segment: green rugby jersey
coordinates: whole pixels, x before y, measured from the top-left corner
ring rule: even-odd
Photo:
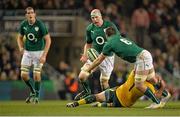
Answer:
[[[113,36],[109,37],[107,42],[104,47],[102,51],[103,54],[107,56],[110,56],[112,52],[114,53],[121,58],[131,63],[134,63],[136,60],[137,55],[143,50],[145,49],[141,48],[138,46],[132,41],[127,38],[122,37],[119,35],[111,35]]]
[[[44,41],[43,37],[48,34],[48,31],[45,25],[41,20],[37,19],[36,19],[35,23],[32,25],[29,24],[27,20],[23,20],[21,23],[19,30],[19,33],[24,36],[25,36],[25,42],[24,46],[25,50],[32,51],[36,51],[43,50],[45,46],[45,39]]]
[[[119,34],[120,34],[117,28],[112,22],[108,21],[105,21],[104,19],[103,25],[100,27],[98,27],[92,23],[89,25],[88,26],[86,30],[86,41],[88,44],[92,44],[92,47],[98,51],[98,53],[101,53],[102,50],[104,45],[107,40],[105,35],[105,31],[104,30],[109,27],[111,26],[115,27],[113,28],[116,29],[116,33]]]

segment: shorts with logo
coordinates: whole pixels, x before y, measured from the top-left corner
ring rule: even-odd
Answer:
[[[25,50],[22,58],[21,65],[24,66],[22,65],[28,66],[32,66],[33,64],[34,67],[38,67],[40,64],[40,57],[42,56],[43,52],[44,51],[27,51]]]

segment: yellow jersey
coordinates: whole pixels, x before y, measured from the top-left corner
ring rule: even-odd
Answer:
[[[127,81],[119,87],[116,90],[116,94],[118,99],[123,107],[129,107],[133,105],[140,97],[144,95],[144,94],[135,87],[135,85],[134,80],[135,82],[134,76],[134,72],[132,71],[128,77]],[[145,85],[149,87],[152,91],[154,93],[155,91],[154,86],[148,82],[145,81]]]

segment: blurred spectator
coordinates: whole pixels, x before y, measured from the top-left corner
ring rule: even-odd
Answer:
[[[107,14],[106,13],[105,5],[104,4],[103,0],[95,0],[94,4],[95,2],[94,7],[100,10],[103,15]]]
[[[160,32],[154,33],[151,37],[153,44],[153,45],[155,48],[159,48],[162,52],[167,52],[166,41],[167,43],[168,37],[168,32],[167,27],[161,27],[160,30]]]
[[[43,3],[45,4],[44,7],[46,9],[54,9],[55,4],[54,6],[54,0],[47,0]]]
[[[91,4],[91,0],[84,0],[83,4],[82,13],[83,11],[82,15],[86,18],[84,19],[89,20],[89,18],[90,20],[89,15],[93,8]]]
[[[79,85],[78,86],[78,81],[76,80],[77,76],[75,72],[71,71],[68,71],[68,72],[65,79],[65,83],[66,91],[70,96],[70,100],[73,100],[74,98],[77,94]]]
[[[168,43],[169,43],[173,46],[175,46],[178,42],[179,40],[180,42],[180,37],[173,26],[171,26],[173,25],[169,26],[169,30]]]
[[[71,69],[69,65],[63,61],[60,61],[59,64],[58,68],[56,70],[61,74],[65,76],[66,76],[67,72]]]
[[[150,22],[148,13],[143,7],[139,7],[141,8],[136,9],[133,13],[131,21],[132,21],[132,25],[134,29],[135,33],[135,37],[138,45],[144,47],[145,36],[148,28],[149,28],[149,26]]]
[[[105,17],[106,20],[109,20],[113,22],[121,33],[122,36],[125,36],[127,32],[126,29],[125,25],[125,21],[123,17],[122,17],[119,15],[123,13],[119,12],[118,11],[118,7],[115,3],[111,3],[107,5]]]
[[[180,37],[180,13],[179,13],[176,18],[176,20],[174,24],[174,26],[176,30],[179,34]]]

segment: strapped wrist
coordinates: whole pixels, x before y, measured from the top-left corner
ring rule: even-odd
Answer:
[[[24,50],[24,48],[22,47],[20,48],[19,49],[20,52]]]

